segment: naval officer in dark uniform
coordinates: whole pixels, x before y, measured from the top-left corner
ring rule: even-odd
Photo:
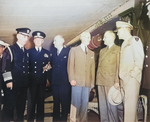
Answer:
[[[44,122],[44,103],[45,93],[45,89],[47,78],[47,70],[51,69],[47,67],[51,66],[50,65],[50,55],[49,51],[43,48],[42,47],[42,43],[44,42],[44,38],[46,37],[45,33],[44,33],[40,31],[36,31],[32,33],[33,38],[34,36],[34,41],[35,47],[31,49],[27,50],[29,51],[30,60],[29,58],[30,70],[30,78],[29,91],[29,95],[31,99],[28,101],[30,102],[28,107],[27,120],[30,121],[34,121],[35,115],[35,107],[36,109],[36,121]],[[37,104],[37,108],[36,106]]]
[[[14,113],[14,109],[16,109],[16,117],[17,117],[15,121],[23,121],[24,117],[24,113],[26,102],[27,91],[28,83],[28,76],[29,70],[28,72],[29,64],[28,66],[29,60],[29,55],[24,47],[28,40],[29,34],[31,30],[28,28],[18,28],[16,29],[17,33],[17,42],[13,45],[6,48],[3,54],[2,64],[2,68],[3,76],[6,88],[4,91],[5,96],[4,101],[3,111],[4,113],[4,121],[14,121],[14,116],[13,118]]]
[[[2,68],[2,61],[3,53],[5,49],[9,44],[5,43],[4,42],[0,40],[0,121],[2,121],[1,118],[2,113],[1,108],[2,102],[2,98],[4,95],[3,91],[4,87],[4,83],[2,75],[2,70],[1,72]]]
[[[54,48],[52,48],[50,52],[52,68],[52,82],[51,80],[53,96],[54,101],[53,114],[53,121],[62,121],[67,122],[67,116],[70,108],[71,92],[70,94],[71,88],[71,86],[69,82],[68,77],[67,68],[68,56],[70,49],[63,46],[64,40],[63,36],[59,35],[57,35],[54,39],[53,45],[54,43]],[[60,111],[61,109],[61,113]]]

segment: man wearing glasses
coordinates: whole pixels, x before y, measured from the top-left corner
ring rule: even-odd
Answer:
[[[24,112],[26,103],[27,90],[28,82],[28,72],[29,64],[28,66],[29,60],[29,55],[24,47],[28,40],[29,34],[31,30],[28,28],[18,28],[16,29],[17,33],[16,38],[17,36],[17,42],[13,45],[6,48],[3,54],[2,67],[2,74],[4,79],[5,87],[6,87],[4,91],[5,96],[4,100],[4,104],[3,108],[4,116],[3,121],[14,121],[14,110],[16,107],[16,121],[23,121],[24,116]]]

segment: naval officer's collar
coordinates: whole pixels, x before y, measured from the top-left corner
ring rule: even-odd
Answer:
[[[35,46],[36,51],[39,51],[39,53],[42,49],[42,47],[39,47]]]
[[[24,50],[24,46],[22,45],[17,41],[16,43],[17,43],[21,50],[22,47]]]

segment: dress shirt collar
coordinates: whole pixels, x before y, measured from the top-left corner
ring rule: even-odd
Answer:
[[[57,49],[57,54],[58,56],[63,48],[63,45],[61,48]]]
[[[87,46],[85,46],[81,43],[81,45],[80,45],[82,50],[85,52],[85,47],[87,48],[87,52],[88,50]]]
[[[110,49],[114,43],[113,43],[107,47],[109,47],[109,49]]]

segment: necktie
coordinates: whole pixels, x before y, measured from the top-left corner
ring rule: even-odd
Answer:
[[[24,47],[21,47],[21,49],[24,53]]]
[[[108,45],[106,48],[106,51],[108,51],[109,47]]]
[[[40,48],[37,48],[37,52],[39,53],[40,52]]]
[[[85,45],[85,52],[87,55],[87,47]]]
[[[57,50],[57,55],[59,55],[59,50]]]

